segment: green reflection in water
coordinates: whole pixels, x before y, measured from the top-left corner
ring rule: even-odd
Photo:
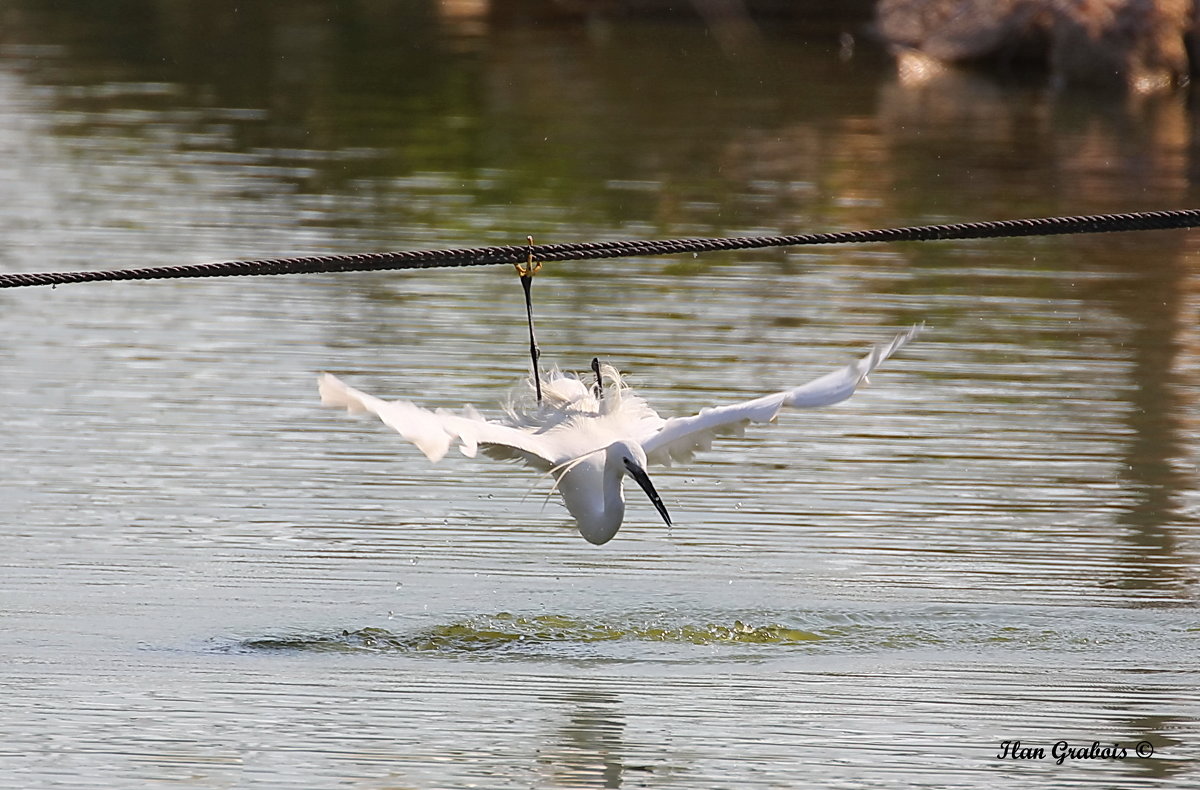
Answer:
[[[569,643],[588,643],[627,640],[700,645],[739,644],[798,644],[825,639],[820,634],[773,624],[753,626],[736,619],[731,625],[619,625],[587,621],[560,615],[519,616],[508,613],[500,613],[495,615],[435,626],[410,635],[398,634],[383,628],[368,627],[333,635],[313,635],[252,639],[242,642],[242,647],[258,650],[303,650],[341,652],[369,651],[436,652],[476,652],[521,645],[562,642]]]

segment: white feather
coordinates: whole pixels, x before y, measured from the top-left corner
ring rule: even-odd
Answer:
[[[656,431],[637,437],[651,463],[668,465],[673,461],[689,461],[696,451],[708,449],[714,436],[743,431],[749,422],[765,423],[774,421],[782,407],[815,408],[834,404],[849,398],[861,382],[884,361],[914,339],[924,328],[923,322],[896,336],[890,343],[875,346],[861,359],[797,387],[735,404],[703,409],[695,416],[670,418]]]
[[[803,385],[735,404],[702,410],[698,415],[664,420],[607,365],[600,367],[605,386],[599,397],[589,381],[553,370],[542,379],[543,403],[535,401],[533,383],[505,406],[505,418],[490,421],[469,405],[460,414],[444,410],[431,411],[406,401],[384,401],[354,389],[327,373],[318,379],[322,403],[354,413],[372,413],[420,449],[433,462],[441,460],[455,441],[464,455],[474,457],[480,449],[493,458],[520,461],[555,476],[555,485],[586,539],[597,544],[609,541],[619,528],[625,512],[621,481],[628,472],[642,486],[669,525],[669,515],[645,473],[645,464],[689,460],[698,450],[709,450],[715,436],[732,433],[741,435],[749,422],[772,422],[783,407],[812,408],[834,404],[850,397],[862,381],[886,359],[913,340],[923,328],[923,323],[897,335],[890,343],[874,347],[865,357]]]

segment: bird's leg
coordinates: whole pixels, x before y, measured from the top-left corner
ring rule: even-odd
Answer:
[[[595,375],[596,381],[594,388],[594,393],[597,400],[601,399],[603,392],[603,385],[600,368],[600,363],[598,357],[594,357],[591,363],[591,368]]]
[[[531,293],[532,277],[541,269],[541,262],[534,263],[533,258],[533,236],[527,236],[529,250],[526,265],[514,264],[519,275],[523,289],[527,311],[533,378],[537,403],[540,405],[542,401],[539,364],[540,350],[537,344],[534,331],[534,323],[532,311]]]
[[[542,402],[539,365],[540,351],[535,338],[531,299],[531,291],[532,275],[521,275],[521,281],[525,296],[527,310],[530,344],[530,352],[536,397],[538,404]]]

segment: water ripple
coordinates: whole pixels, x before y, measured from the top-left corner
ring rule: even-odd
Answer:
[[[346,630],[334,635],[304,635],[247,639],[239,644],[247,650],[295,650],[329,652],[403,652],[468,653],[483,651],[526,650],[553,643],[589,644],[598,642],[635,641],[699,645],[755,644],[795,645],[826,638],[819,634],[773,624],[753,626],[736,619],[732,624],[624,625],[588,621],[560,615],[517,616],[507,612],[422,629],[407,635],[375,627]]]

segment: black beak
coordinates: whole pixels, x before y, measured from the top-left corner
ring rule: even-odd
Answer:
[[[625,458],[624,463],[630,475],[644,491],[663,519],[668,527],[672,524],[670,516],[665,506],[645,470],[629,458]]]

